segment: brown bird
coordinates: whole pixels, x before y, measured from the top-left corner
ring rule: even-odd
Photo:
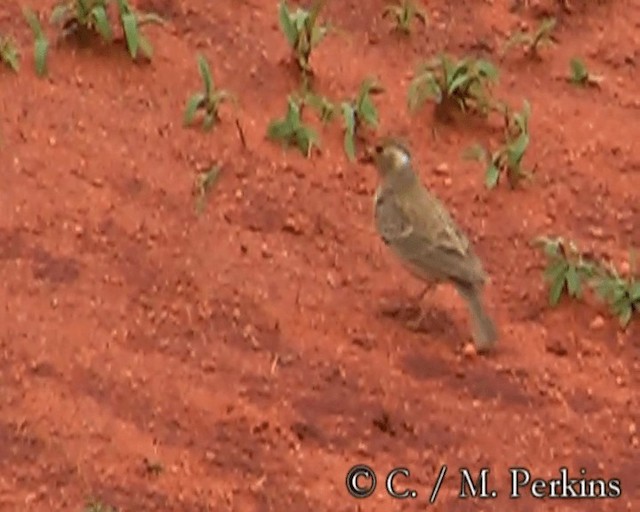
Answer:
[[[402,144],[390,139],[369,152],[366,160],[375,164],[380,180],[374,199],[375,223],[377,231],[383,241],[413,275],[427,284],[417,300],[422,300],[426,293],[441,282],[450,282],[466,302],[470,312],[476,349],[480,351],[486,351],[495,345],[498,337],[494,323],[485,310],[481,297],[486,278],[481,262],[474,252],[467,238],[458,227],[442,203],[423,186],[412,167],[410,151]],[[418,322],[422,320],[424,313],[422,309]]]

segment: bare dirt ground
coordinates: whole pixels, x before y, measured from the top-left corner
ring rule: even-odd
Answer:
[[[409,140],[423,181],[449,205],[455,218],[470,232],[492,280],[485,297],[502,333],[499,349],[487,357],[466,357],[461,347],[470,340],[464,304],[444,285],[424,305],[431,310],[421,332],[410,332],[400,319],[383,316],[381,304],[408,304],[420,288],[388,254],[373,232],[371,198],[377,180],[372,170],[345,159],[339,125],[322,130],[322,153],[309,159],[264,139],[267,123],[284,112],[286,97],[299,83],[286,62],[290,53],[278,27],[275,1],[148,0],[137,4],[169,19],[167,26],[144,28],[156,51],[151,64],[133,64],[121,46],[52,47],[47,79],[35,77],[31,56],[32,41],[17,2],[0,5],[0,31],[18,37],[24,57],[20,74],[0,71],[0,275],[0,459],[0,510],[82,511],[90,498],[123,511],[424,511],[440,465],[450,468],[433,511],[636,510],[640,503],[640,333],[636,320],[624,333],[600,303],[563,300],[555,310],[548,307],[542,255],[528,244],[536,235],[562,235],[620,262],[640,244],[640,169],[638,71],[640,60],[640,4],[632,0],[573,1],[571,14],[549,1],[548,11],[558,16],[557,45],[544,50],[541,62],[522,59],[516,50],[500,63],[501,83],[496,92],[518,108],[525,97],[532,104],[530,166],[537,165],[534,182],[518,190],[485,190],[479,164],[460,159],[462,150],[476,140],[497,140],[500,130],[485,123],[437,124],[429,106],[413,117],[406,112],[406,88],[417,63],[444,49],[454,55],[479,54],[494,59],[505,37],[524,22],[534,27],[544,5],[510,13],[507,1],[428,1],[429,24],[405,39],[389,32],[381,1],[332,1],[322,15],[339,29],[323,41],[312,58],[319,91],[337,98],[353,95],[362,78],[375,74],[387,90],[376,100],[381,112],[380,134],[401,134]],[[612,501],[508,500],[510,466],[529,467],[534,477],[554,478],[565,465],[576,478],[583,467],[590,478],[621,479],[622,497]],[[180,126],[185,100],[200,87],[195,58],[197,51],[208,57],[217,84],[237,94],[248,147],[240,145],[231,109],[223,109],[222,123],[209,134]],[[459,500],[458,467],[489,468],[500,497],[493,501]],[[203,216],[195,215],[191,192],[195,171],[217,160],[224,169]],[[365,501],[348,496],[344,479],[351,465],[366,463],[378,472],[378,490]],[[384,493],[384,474],[396,465],[409,467],[416,500],[394,500]],[[593,71],[606,76],[600,88],[577,88],[567,83],[568,60],[581,55]],[[45,14],[50,0],[32,3]]]

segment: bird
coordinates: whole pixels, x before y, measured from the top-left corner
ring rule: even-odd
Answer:
[[[425,287],[416,299],[419,303],[427,293],[443,282],[451,283],[467,304],[470,314],[476,351],[484,352],[493,348],[498,338],[497,329],[491,317],[487,313],[481,296],[487,279],[482,263],[474,251],[467,237],[455,222],[442,202],[423,185],[413,168],[411,154],[406,145],[398,139],[386,138],[367,151],[363,161],[377,168],[379,182],[374,195],[374,220],[376,230],[382,241],[409,272],[424,283]],[[415,327],[421,322],[425,311],[421,308]]]

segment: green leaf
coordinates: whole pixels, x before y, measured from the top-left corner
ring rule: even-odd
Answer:
[[[619,314],[619,319],[621,327],[624,328],[629,324],[633,311],[631,304],[627,303],[623,307]]]
[[[447,95],[450,96],[460,87],[471,78],[466,74],[460,74],[453,79],[449,85],[447,89]]]
[[[287,6],[285,1],[281,1],[279,5],[278,11],[279,15],[279,20],[280,26],[289,44],[292,48],[295,47],[296,43],[298,39],[298,30],[292,22]]]
[[[318,144],[318,140],[319,140],[315,131],[307,127],[303,127],[296,131],[295,136],[297,145],[307,158],[309,158],[313,147]]]
[[[640,282],[635,282],[630,286],[629,291],[629,295],[630,299],[634,302],[636,302],[640,301]]]
[[[522,159],[527,148],[529,144],[529,137],[527,133],[522,133],[517,139],[508,146],[507,155],[509,167],[517,167]]]
[[[368,94],[363,96],[359,106],[358,113],[367,124],[371,126],[377,126],[378,122],[378,115],[377,110],[372,101]]]
[[[184,114],[184,118],[183,122],[185,126],[191,125],[195,117],[197,110],[202,107],[204,103],[206,98],[203,93],[195,93],[192,97],[188,99],[185,110]]]
[[[139,48],[147,59],[151,60],[153,53],[153,47],[145,36],[139,33],[138,42]]]
[[[136,17],[131,13],[122,13],[121,19],[128,49],[130,54],[134,60],[137,56],[139,45],[139,35]]]
[[[569,267],[568,263],[563,259],[559,259],[554,261],[545,269],[544,274],[545,279],[549,282],[552,283],[559,279],[564,279],[568,271]]]
[[[8,38],[4,39],[0,38],[0,60],[4,61],[14,72],[18,72],[20,65],[19,58],[19,54],[17,49],[12,40]]]
[[[579,297],[581,293],[581,281],[575,266],[570,265],[567,271],[566,275],[567,289],[570,296],[575,297]]]
[[[549,292],[549,302],[551,306],[556,306],[558,303],[561,295],[564,288],[565,282],[565,277],[564,275],[552,282]]]
[[[104,6],[98,5],[93,8],[91,12],[96,22],[96,26],[97,30],[104,39],[108,41],[112,40],[112,31],[110,27],[106,10]]]
[[[31,29],[35,39],[44,38],[44,36],[41,25],[37,16],[34,12],[27,8],[23,9],[23,13]]]
[[[41,77],[47,75],[47,58],[49,43],[44,37],[40,37],[35,40],[34,49],[34,57],[36,73]]]
[[[476,61],[475,66],[479,74],[487,78],[491,81],[497,80],[499,76],[499,72],[497,68],[490,62],[484,59],[480,59]]]
[[[59,4],[54,7],[51,14],[50,19],[50,24],[62,24],[69,12],[68,4]]]
[[[213,84],[209,65],[204,56],[200,55],[198,57],[198,66],[200,75],[203,81],[204,85],[205,96],[208,98],[210,97],[213,89]]]
[[[497,165],[492,161],[487,167],[485,174],[484,180],[485,186],[489,189],[495,188],[497,186],[500,179],[500,170]]]

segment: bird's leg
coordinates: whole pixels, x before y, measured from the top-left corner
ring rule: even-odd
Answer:
[[[424,309],[420,306],[423,299],[428,293],[433,291],[437,284],[436,282],[429,281],[431,282],[426,283],[423,289],[414,299],[418,309],[418,314],[415,318],[410,320],[406,322],[406,325],[410,330],[417,331],[419,330],[426,314]]]

